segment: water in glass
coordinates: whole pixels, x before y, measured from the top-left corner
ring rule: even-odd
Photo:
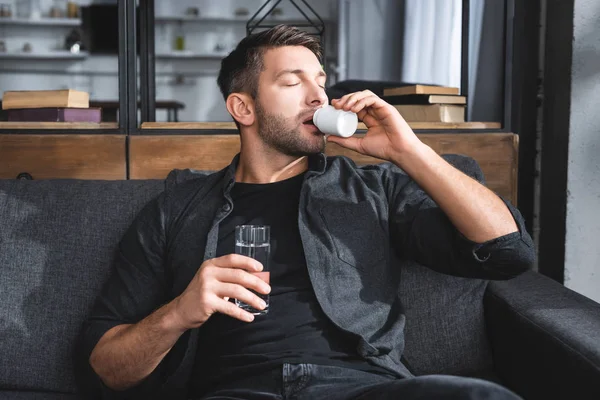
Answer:
[[[269,257],[270,255],[269,226],[247,226],[242,226],[236,227],[235,253],[250,257],[262,263],[264,271],[252,273],[270,285]],[[264,295],[248,289],[266,302],[266,308],[262,310],[257,309],[241,301],[235,299],[235,304],[245,310],[255,315],[259,315],[268,313],[269,307],[269,294]]]

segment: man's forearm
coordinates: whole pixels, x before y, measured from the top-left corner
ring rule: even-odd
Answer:
[[[438,205],[446,214],[457,229],[467,238],[479,244],[519,230],[509,210],[499,197],[480,183],[466,175],[449,164],[429,147],[424,144],[405,154],[400,154],[392,161],[409,175]]]
[[[120,325],[111,329],[99,340],[90,357],[90,364],[106,385],[114,390],[124,390],[136,385],[151,374],[185,331],[176,320],[173,311],[175,303],[171,302],[160,308],[138,323],[129,325]]]

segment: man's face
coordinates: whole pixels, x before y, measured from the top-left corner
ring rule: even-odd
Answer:
[[[300,46],[286,46],[267,50],[263,56],[264,69],[259,76],[258,89],[258,95],[256,101],[256,114],[258,125],[258,134],[267,145],[284,154],[292,156],[302,156],[322,152],[325,146],[325,137],[312,123],[312,117],[316,109],[329,102],[324,89],[326,77],[316,56],[307,48]]]

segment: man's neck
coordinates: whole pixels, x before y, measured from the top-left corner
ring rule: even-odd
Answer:
[[[300,157],[294,156],[288,156],[283,154],[272,152],[250,151],[244,151],[244,147],[242,146],[240,157],[235,176],[236,182],[251,183],[271,183],[291,178],[305,172],[308,168],[308,157],[304,156]]]

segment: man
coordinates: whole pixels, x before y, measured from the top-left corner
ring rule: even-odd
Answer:
[[[510,399],[518,397],[498,385],[474,379],[443,376],[413,377],[400,360],[404,318],[397,293],[399,280],[398,258],[412,258],[438,271],[479,278],[510,279],[528,268],[534,258],[532,243],[518,211],[470,177],[457,170],[420,141],[395,108],[368,91],[349,94],[331,102],[337,108],[356,112],[369,129],[363,138],[324,137],[310,121],[316,109],[328,103],[318,41],[295,28],[282,26],[245,38],[223,62],[218,80],[228,109],[240,130],[241,152],[227,169],[188,180],[175,171],[169,177],[176,182],[143,209],[121,241],[114,271],[82,333],[81,352],[86,359],[79,373],[97,378],[104,393],[123,397],[272,399],[291,398],[365,399],[468,398]],[[233,254],[235,225],[270,224],[272,241],[271,286],[254,275],[263,266],[249,258]],[[326,140],[391,163],[359,169],[347,158],[327,158],[322,154]],[[251,291],[271,295],[270,313],[256,317],[236,306],[231,299],[239,299],[261,310],[265,303]]]

